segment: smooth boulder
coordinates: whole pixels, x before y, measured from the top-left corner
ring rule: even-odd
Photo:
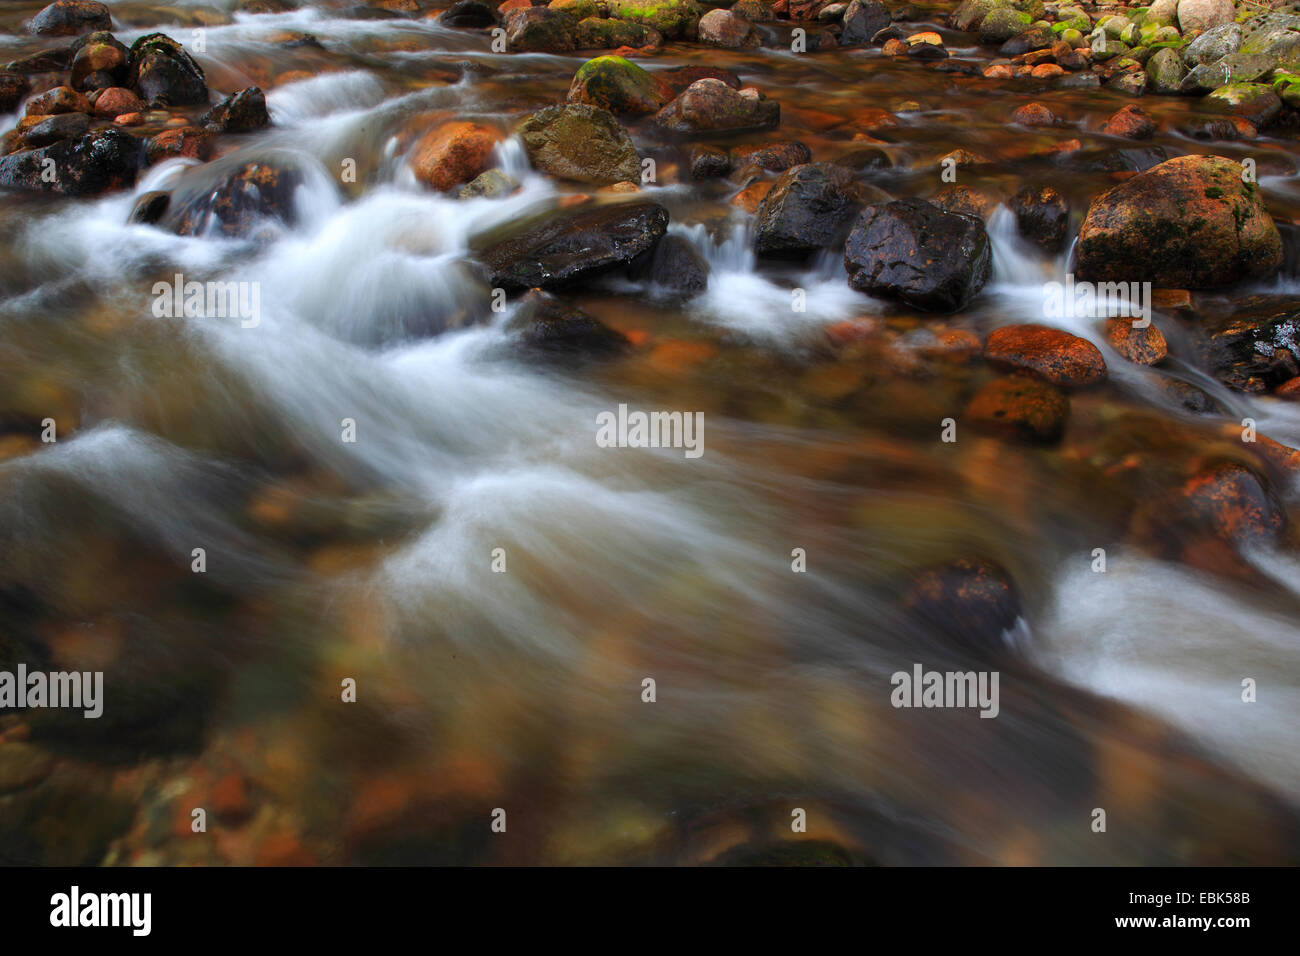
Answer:
[[[923,200],[910,198],[870,205],[862,211],[847,240],[844,260],[850,286],[871,296],[899,300],[922,311],[953,312],[963,308],[983,287],[991,274],[992,248],[983,222],[975,217],[945,211]]]
[[[640,180],[641,170],[640,159],[628,134],[609,111],[585,104],[569,104],[564,106],[548,107],[533,114],[519,127],[519,134],[532,165],[542,171],[559,178],[592,185],[608,185],[619,182]]]

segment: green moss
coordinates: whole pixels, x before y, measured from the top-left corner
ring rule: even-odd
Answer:
[[[1205,189],[1204,193],[1207,198],[1217,199],[1222,197],[1224,193],[1223,189],[1219,187],[1212,187]]]

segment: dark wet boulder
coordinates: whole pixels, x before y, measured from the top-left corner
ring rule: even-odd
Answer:
[[[490,285],[511,291],[523,288],[558,288],[630,263],[655,245],[665,234],[669,219],[668,211],[658,204],[641,202],[603,206],[562,213],[483,249],[478,256],[487,267]]]
[[[1243,166],[1229,159],[1211,156],[1184,156],[1166,161],[1094,198],[1083,221],[1077,245],[1079,278],[1095,281],[1149,281],[1162,288],[1199,289],[1220,287],[1243,279],[1274,274],[1282,260],[1281,238],[1255,183],[1242,181]]]
[[[25,76],[14,72],[0,72],[0,113],[9,113],[14,112],[30,90],[30,85]]]
[[[693,244],[683,236],[671,233],[666,235],[651,249],[637,257],[629,266],[629,277],[635,280],[649,281],[658,288],[688,297],[703,293],[708,287],[709,265]]]
[[[518,131],[533,167],[559,178],[594,185],[605,185],[625,181],[639,181],[641,173],[640,159],[628,134],[609,111],[588,105],[570,104],[563,106],[548,107],[533,114],[520,126]]]
[[[111,30],[111,16],[109,8],[96,0],[58,0],[39,11],[27,25],[28,32],[36,35],[49,36],[76,36],[86,33]]]
[[[1003,646],[1003,636],[1022,615],[1020,595],[1011,575],[998,563],[982,558],[964,558],[915,571],[903,594],[903,607],[927,630],[941,634],[967,649],[979,652],[995,651]]]
[[[1247,300],[1231,317],[1211,323],[1207,328],[1200,349],[1203,362],[1217,378],[1232,389],[1245,392],[1261,392],[1268,391],[1300,373],[1300,302],[1286,299],[1253,298]]]
[[[1088,171],[1117,173],[1126,172],[1142,172],[1153,168],[1169,158],[1168,152],[1163,146],[1154,145],[1138,147],[1138,146],[1100,152],[1090,152],[1084,155],[1084,166]]]
[[[71,84],[74,89],[85,91],[120,86],[126,82],[129,72],[129,49],[108,32],[97,32],[81,38],[73,44],[73,55],[71,67]]]
[[[984,356],[989,363],[1004,370],[1028,373],[1061,387],[1072,388],[1095,384],[1105,379],[1107,370],[1103,355],[1090,341],[1057,328],[1033,323],[1002,326],[990,334],[985,345]]]
[[[270,125],[270,120],[266,105],[265,96],[258,86],[250,86],[224,98],[202,117],[201,125],[216,132],[246,132],[264,128]]]
[[[177,234],[198,236],[213,235],[242,238],[256,235],[258,225],[269,220],[293,226],[297,219],[295,201],[298,188],[304,181],[301,171],[292,166],[278,166],[263,162],[249,162],[234,170],[211,187],[193,190],[183,199],[178,191],[173,194],[172,207],[165,220]]]
[[[160,32],[139,37],[130,48],[130,85],[148,104],[166,106],[181,106],[207,104],[209,96],[203,71],[180,43]]]
[[[29,74],[55,72],[70,69],[73,52],[71,47],[59,47],[43,50],[10,62],[4,67],[8,71],[21,74]]]
[[[719,178],[727,175],[731,169],[731,163],[727,153],[720,148],[704,145],[693,148],[690,161],[692,178],[697,179]]]
[[[494,8],[479,0],[458,0],[439,17],[439,23],[446,26],[470,28],[485,28],[493,26],[496,21]]]
[[[672,98],[671,90],[663,83],[639,66],[620,56],[600,56],[586,62],[576,72],[566,98],[568,103],[589,105],[616,113],[639,114],[654,113]]]
[[[1058,441],[1064,432],[1070,409],[1069,399],[1063,391],[1044,381],[1018,375],[994,380],[981,388],[970,400],[963,412],[961,420],[984,432],[1032,444],[1046,444]]]
[[[878,32],[890,25],[891,18],[888,10],[880,0],[852,0],[844,10],[842,21],[843,27],[839,40],[841,46],[861,46],[870,43]]]
[[[851,172],[844,167],[828,163],[810,163],[793,167],[783,173],[760,203],[757,212],[755,248],[760,255],[771,257],[798,258],[821,249],[831,248],[843,241],[858,206]]]
[[[533,289],[524,296],[509,323],[508,329],[516,334],[516,343],[527,352],[555,358],[615,357],[630,349],[630,342],[625,336],[586,313],[563,302],[541,289]]]
[[[90,119],[85,113],[62,113],[49,116],[34,124],[23,129],[21,133],[23,146],[27,148],[40,148],[62,140],[79,137],[88,132]]]
[[[142,194],[138,196],[128,217],[128,223],[152,225],[159,223],[169,208],[171,196],[167,191],[154,190]]]
[[[945,211],[923,200],[911,198],[870,205],[864,209],[854,225],[846,243],[844,260],[850,286],[871,296],[898,300],[923,311],[952,312],[963,308],[985,285],[991,273],[991,247],[983,222],[975,217]]]
[[[546,52],[551,53],[568,52],[576,49],[577,20],[567,14],[544,7],[531,7],[508,12],[505,23],[507,47],[513,52]]]
[[[1201,532],[1237,548],[1273,545],[1286,527],[1286,515],[1273,491],[1263,477],[1245,465],[1230,461],[1213,461],[1203,466],[1182,485],[1161,516],[1172,536],[1180,537]]]
[[[142,143],[119,129],[104,129],[88,132],[74,139],[64,139],[47,146],[11,154],[0,159],[0,187],[76,196],[96,195],[132,186],[142,165]]]
[[[767,99],[753,87],[736,90],[719,79],[705,78],[694,82],[652,118],[656,126],[669,131],[686,134],[714,131],[735,131],[773,128],[779,124],[780,109],[778,103]]]
[[[1025,238],[1049,254],[1056,254],[1064,248],[1066,242],[1070,211],[1068,202],[1058,191],[1049,186],[1036,187],[1024,186],[1009,201],[1008,205],[1016,219],[1018,231]]]

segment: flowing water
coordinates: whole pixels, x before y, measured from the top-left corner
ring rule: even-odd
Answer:
[[[1197,367],[1190,325],[1158,313],[1173,356],[1159,371],[1124,362],[1089,319],[1059,321],[1106,353],[1110,382],[1076,395],[1062,445],[1038,449],[962,432],[954,444],[938,437],[988,371],[926,355],[933,331],[1041,320],[1043,288],[1070,268],[1022,243],[1005,208],[991,215],[995,278],[967,312],[944,319],[911,314],[850,291],[835,257],[796,267],[755,261],[751,216],[729,202],[736,186],[691,181],[684,149],[629,126],[661,183],[644,189],[712,267],[708,292],[685,304],[653,288],[610,285],[573,301],[639,344],[627,358],[563,369],[521,358],[466,260],[476,236],[562,203],[577,190],[531,171],[518,141],[505,139],[496,159],[524,185],[508,199],[456,201],[419,185],[403,160],[414,134],[448,117],[510,127],[533,110],[561,101],[582,56],[492,54],[486,31],[445,28],[431,18],[358,19],[342,3],[313,2],[292,13],[248,15],[214,0],[170,5],[112,2],[119,39],[206,27],[200,60],[213,90],[264,87],[273,123],[204,166],[173,159],[151,168],[131,194],[57,201],[7,194],[0,205],[0,409],[0,565],[8,659],[107,671],[105,715],[95,722],[36,712],[2,718],[0,733],[41,766],[0,813],[0,858],[36,862],[691,863],[763,859],[806,810],[805,848],[880,863],[1294,863],[1300,856],[1300,579],[1293,539],[1227,573],[1145,547],[1128,533],[1127,514],[1162,488],[1127,459],[1182,464],[1212,452],[1241,458],[1240,419],[1282,444],[1300,446],[1298,406],[1229,392]],[[965,147],[994,161],[962,170],[960,182],[1007,197],[1024,182],[1056,186],[1078,211],[1115,178],[1040,154],[1065,137],[1101,154],[1124,145],[1094,131],[1126,99],[1102,91],[1032,91],[884,59],[876,49],[795,56],[765,27],[770,47],[741,54],[670,44],[644,66],[726,65],[782,105],[781,138],[801,139],[820,160],[871,147],[892,160],[868,178],[893,196],[933,194],[939,155]],[[1001,668],[1000,715],[890,707],[893,672],[986,666],[903,611],[900,598],[915,568],[973,554],[998,561],[1015,577],[1025,608]],[[179,236],[127,221],[136,195],[159,188],[201,191],[249,158],[288,157],[307,172],[295,224],[251,240]],[[619,406],[704,412],[706,454],[597,446],[596,415]],[[174,276],[259,283],[261,323],[156,316],[153,286]],[[1211,151],[1257,161],[1271,210],[1282,221],[1300,214],[1295,142],[1265,137]],[[1147,97],[1170,155],[1212,149],[1175,129],[1195,118],[1193,100]],[[826,328],[867,316],[895,333],[890,348],[831,349]],[[1075,123],[1071,130],[1009,127],[1010,111],[1036,97]],[[903,120],[882,144],[854,138],[868,112],[885,107]],[[1203,388],[1220,411],[1197,416],[1163,385],[1172,378]],[[32,53],[43,44],[19,33],[0,36],[0,61]],[[966,36],[941,29],[954,56],[988,59]],[[1300,291],[1294,276],[1233,294]],[[41,4],[16,3],[3,14],[10,31]],[[217,808],[206,833],[191,832],[193,807]],[[1241,702],[1242,678],[1258,680],[1258,701]],[[44,418],[57,422],[57,443],[37,439]],[[1297,488],[1276,489],[1295,519]],[[806,290],[806,311],[791,311],[791,289]],[[509,816],[506,834],[489,828],[496,808]],[[1094,548],[1107,550],[1107,573],[1093,572]],[[1093,809],[1107,810],[1107,832],[1093,832]],[[793,550],[807,553],[807,573],[792,573]]]

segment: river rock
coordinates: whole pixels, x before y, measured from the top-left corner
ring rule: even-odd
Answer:
[[[631,203],[603,206],[559,214],[538,225],[527,226],[522,232],[493,244],[480,252],[479,257],[487,266],[490,285],[510,291],[525,288],[558,288],[632,262],[635,258],[653,247],[665,234],[669,220],[668,211],[655,203]]]
[[[1293,377],[1300,366],[1300,303],[1290,300],[1248,300],[1233,315],[1210,325],[1200,346],[1201,360],[1219,380],[1234,390],[1257,393],[1268,391]]]
[[[1059,387],[1076,388],[1096,384],[1106,378],[1106,364],[1100,351],[1090,341],[1053,327],[1031,323],[1000,327],[990,334],[985,345],[984,357],[992,364],[1006,370],[1029,373]]]
[[[661,128],[680,133],[747,130],[772,128],[779,124],[779,104],[766,98],[755,88],[734,89],[719,79],[705,78],[696,81],[653,117],[654,123]]]
[[[1238,50],[1241,46],[1244,35],[1243,28],[1234,22],[1221,25],[1208,30],[1191,41],[1183,50],[1183,59],[1190,66],[1194,66],[1213,63]]]
[[[216,132],[226,132],[233,133],[254,131],[271,125],[263,92],[258,86],[250,86],[224,98],[200,120],[203,126]]]
[[[796,141],[786,141],[736,147],[728,153],[730,168],[742,169],[749,166],[756,166],[767,171],[781,172],[811,161],[811,151],[804,143]]]
[[[27,148],[38,148],[63,140],[78,137],[88,132],[90,117],[83,113],[63,113],[50,116],[22,130],[22,145]]]
[[[129,50],[109,32],[97,32],[82,38],[72,45],[74,52],[71,67],[71,85],[78,90],[85,91],[121,85],[127,81],[129,70]]]
[[[11,154],[0,159],[0,186],[24,190],[75,196],[95,195],[133,186],[142,163],[142,145],[139,140],[117,129],[104,129],[88,132],[75,139],[63,140],[44,147]],[[52,179],[43,174],[47,168],[54,170]]]
[[[947,212],[923,200],[910,198],[871,205],[862,211],[847,240],[844,257],[851,287],[876,297],[899,300],[924,311],[952,312],[963,308],[986,283],[991,271],[991,247],[983,222],[975,217]]]
[[[1270,85],[1259,83],[1233,83],[1214,90],[1205,99],[1205,105],[1238,116],[1244,117],[1258,128],[1265,126],[1282,111],[1282,101]]]
[[[146,144],[146,164],[152,165],[165,159],[177,157],[182,157],[205,161],[212,157],[215,146],[215,136],[213,131],[190,125],[165,130],[149,138]]]
[[[1011,628],[1023,613],[1018,591],[1009,573],[997,563],[983,558],[965,558],[917,571],[904,591],[902,607],[929,630],[943,634],[968,650],[985,653],[1002,649],[1004,632]]]
[[[27,100],[24,111],[26,116],[49,115],[61,113],[89,113],[91,109],[89,98],[68,86],[60,86],[45,91],[34,96]]]
[[[891,15],[881,0],[851,0],[843,14],[842,21],[843,27],[839,41],[841,46],[859,46],[869,44],[878,32],[890,25]]]
[[[468,183],[488,169],[499,135],[494,129],[473,122],[450,122],[442,125],[424,135],[411,149],[408,162],[417,179],[439,191],[446,191]]]
[[[714,9],[705,14],[698,22],[699,41],[705,45],[733,49],[750,49],[757,48],[760,42],[758,34],[753,24],[728,10]]]
[[[731,163],[727,153],[720,148],[704,145],[698,145],[691,152],[691,176],[695,179],[719,178],[727,175],[731,169]]]
[[[962,420],[983,431],[1029,443],[1054,443],[1062,437],[1071,409],[1066,393],[1046,382],[1022,376],[997,378],[983,387],[974,395],[962,413]]]
[[[575,37],[578,49],[618,49],[624,47],[654,50],[662,45],[664,37],[656,30],[641,23],[593,16],[579,21]]]
[[[1223,157],[1187,156],[1170,159],[1095,197],[1083,221],[1077,245],[1079,278],[1095,281],[1151,281],[1156,287],[1198,289],[1219,287],[1247,278],[1271,275],[1282,262],[1281,238],[1255,184],[1242,182],[1242,165]]]
[[[1044,104],[1037,102],[1032,102],[1019,107],[1011,114],[1011,122],[1028,127],[1049,127],[1057,125],[1059,121],[1058,117]]]
[[[1028,240],[1050,254],[1058,253],[1065,247],[1070,211],[1068,202],[1058,191],[1049,186],[1037,187],[1024,186],[1010,200],[1008,204],[1016,219],[1018,231]]]
[[[293,166],[277,166],[263,162],[249,162],[235,169],[213,188],[204,190],[176,207],[177,196],[173,195],[173,210],[166,216],[177,234],[201,236],[215,233],[234,238],[245,238],[256,235],[256,228],[262,220],[274,220],[291,226],[297,221],[296,192],[304,180],[301,172]]]
[[[203,71],[178,42],[160,32],[139,37],[130,48],[130,85],[148,103],[154,106],[180,106],[206,104],[209,98]]]
[[[552,357],[587,357],[616,355],[630,349],[630,343],[625,336],[584,312],[559,300],[545,291],[534,289],[524,295],[507,328],[515,333],[517,343],[526,351]]]
[[[654,113],[673,97],[671,91],[665,84],[637,65],[620,56],[601,56],[588,61],[576,72],[567,96],[567,102],[593,106],[616,113],[639,114]]]
[[[706,291],[708,284],[709,268],[707,262],[692,243],[680,234],[668,233],[653,248],[637,257],[630,265],[629,278],[648,281],[657,287],[684,297],[692,297]]]
[[[558,178],[595,185],[606,185],[626,181],[639,181],[641,176],[640,159],[628,134],[609,111],[584,104],[571,104],[563,106],[549,107],[532,114],[518,129],[531,163],[537,168]]]
[[[1171,48],[1163,48],[1155,52],[1146,64],[1146,71],[1153,92],[1161,94],[1171,94],[1179,92],[1180,86],[1187,71],[1177,52]]]
[[[1177,9],[1178,26],[1185,35],[1195,31],[1205,31],[1218,26],[1232,23],[1235,18],[1235,9],[1233,0],[1178,0]]]
[[[1150,139],[1157,130],[1157,125],[1145,111],[1136,105],[1128,105],[1119,110],[1108,119],[1102,130],[1103,134],[1131,139]]]
[[[993,9],[980,21],[978,31],[979,42],[986,45],[1001,45],[1024,30],[1031,25],[1032,19],[1029,15],[1021,12],[1010,6],[1000,6]]]
[[[1272,12],[1253,17],[1242,24],[1244,33],[1240,53],[1265,56],[1276,66],[1295,72],[1300,71],[1300,15]]]
[[[668,39],[692,39],[697,36],[699,22],[705,9],[693,0],[608,0],[609,15],[613,18],[638,23],[654,29]]]
[[[496,21],[494,8],[481,0],[458,0],[439,17],[439,22],[444,25],[453,27],[474,28],[487,28],[495,25]]]
[[[1228,461],[1207,463],[1180,488],[1169,519],[1183,526],[1204,531],[1236,547],[1265,547],[1274,545],[1286,526],[1286,514],[1263,477],[1240,463]]]
[[[146,104],[132,91],[124,87],[109,87],[95,92],[89,99],[95,116],[110,119],[120,115],[146,110]]]
[[[544,7],[532,7],[509,11],[505,21],[505,37],[509,50],[513,52],[546,52],[555,53],[573,51],[577,46],[577,21],[567,14]]]
[[[76,36],[86,33],[111,30],[111,12],[105,4],[94,0],[58,0],[39,11],[27,25],[28,32],[36,35],[49,36]]]
[[[1166,358],[1168,353],[1167,342],[1163,334],[1153,323],[1143,328],[1135,328],[1131,317],[1117,316],[1106,320],[1104,330],[1108,340],[1113,348],[1132,363],[1151,366],[1158,364]]]
[[[460,189],[457,194],[459,199],[486,198],[493,199],[506,197],[514,192],[521,186],[516,179],[498,168],[486,170]]]
[[[844,167],[828,163],[811,163],[793,167],[782,174],[758,206],[755,242],[755,249],[761,256],[798,258],[820,249],[831,248],[843,240],[858,205],[852,192],[853,179],[850,171]]]

